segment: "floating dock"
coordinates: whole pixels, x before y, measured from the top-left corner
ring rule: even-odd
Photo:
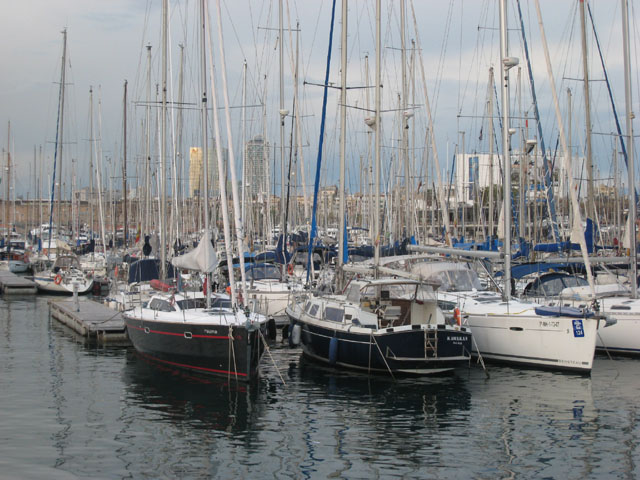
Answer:
[[[130,342],[126,333],[124,320],[121,313],[95,301],[85,298],[68,298],[60,300],[54,299],[48,300],[51,317],[66,325],[90,342],[95,342],[102,345],[121,346],[129,346]]]
[[[37,288],[35,283],[23,277],[21,277],[10,271],[0,271],[0,290],[2,294],[11,295],[31,295],[37,293]]]

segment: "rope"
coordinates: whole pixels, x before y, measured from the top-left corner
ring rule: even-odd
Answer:
[[[265,348],[265,350],[269,355],[276,370],[283,384],[286,385],[286,383],[271,353],[268,345],[261,330],[258,327],[258,331]]]
[[[597,335],[603,345],[603,347],[609,359],[609,360],[613,360],[611,355],[609,351],[601,337],[600,333],[598,332],[597,331]]]
[[[382,352],[372,331],[370,335],[378,350],[393,380],[395,380],[393,373],[388,364],[385,357]]]
[[[233,372],[235,375],[236,382],[238,381],[237,368],[235,354],[235,350],[233,342],[233,327],[231,324],[229,327],[229,338],[230,342],[229,344],[230,356],[229,354],[228,378],[229,380],[229,374],[231,373],[230,368],[230,364],[232,358],[233,360]]]
[[[491,377],[490,376],[488,370],[487,370],[483,359],[476,341],[474,336],[472,335],[471,337],[474,344],[476,348],[476,350],[478,354],[478,363],[480,363],[486,375],[487,379]]]

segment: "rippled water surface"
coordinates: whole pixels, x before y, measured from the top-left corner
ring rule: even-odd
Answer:
[[[637,417],[640,394],[640,360],[597,358],[591,378],[490,366],[488,379],[480,367],[465,368],[446,378],[394,381],[335,373],[302,360],[300,351],[273,345],[263,360],[262,378],[249,386],[193,376],[147,362],[132,349],[89,347],[49,316],[45,297],[37,298],[0,301],[0,478],[364,478],[639,478],[640,434]]]

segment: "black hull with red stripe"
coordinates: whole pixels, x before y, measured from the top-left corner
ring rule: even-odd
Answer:
[[[231,325],[192,324],[181,322],[143,320],[124,316],[128,335],[137,351],[158,362],[204,374],[234,378],[241,381],[250,381],[258,376],[259,364],[264,348],[260,335],[260,327],[252,325],[248,328],[244,325]]]

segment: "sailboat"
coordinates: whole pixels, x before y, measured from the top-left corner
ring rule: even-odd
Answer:
[[[93,276],[89,273],[85,274],[81,269],[78,259],[73,253],[69,252],[61,255],[56,254],[55,262],[51,268],[34,273],[34,281],[38,289],[45,292],[67,294],[80,293],[87,293],[93,286]],[[54,159],[54,179],[51,192],[51,203],[47,257],[50,258],[51,254],[53,209],[56,178],[56,170],[61,173],[62,171],[61,165],[63,145],[65,93],[66,60],[67,44],[67,33],[66,28],[63,32],[63,49],[61,71],[58,116],[58,130],[56,134],[56,149]],[[58,222],[60,219],[60,186],[62,182],[58,180]],[[57,240],[56,251],[64,243]]]
[[[137,351],[141,354],[159,362],[201,373],[222,376],[240,381],[250,381],[258,376],[260,362],[264,349],[268,321],[264,316],[239,309],[235,302],[235,292],[233,286],[233,269],[230,270],[232,298],[222,295],[211,295],[210,275],[218,267],[218,259],[212,245],[209,225],[208,198],[204,203],[205,231],[196,248],[186,254],[174,257],[171,262],[175,268],[199,272],[208,278],[204,291],[190,294],[178,292],[174,289],[152,296],[149,301],[123,314],[128,335]],[[207,109],[205,55],[205,43],[207,24],[206,4],[203,0],[200,10],[202,22],[203,101],[202,106],[203,156],[207,159]],[[163,70],[166,66],[166,36],[168,1],[164,0],[163,4]],[[204,164],[204,193],[208,193],[208,162]],[[161,116],[166,115],[166,100],[163,93]],[[225,244],[230,245],[229,236],[225,230]]]
[[[267,318],[261,315],[236,309],[227,295],[215,294],[206,298],[202,292],[179,292],[173,289],[167,292],[159,292],[151,297],[149,301],[123,314],[128,336],[139,353],[158,362],[200,373],[234,378],[241,381],[250,381],[258,375],[260,359],[264,351],[264,339],[267,334]],[[217,266],[217,257],[211,243],[209,234],[205,233],[197,247],[189,253],[172,259],[174,267],[210,274]]]
[[[440,283],[440,297],[451,309],[459,307],[463,325],[470,327],[474,340],[474,353],[484,359],[514,365],[583,373],[588,374],[592,369],[595,346],[599,326],[606,325],[606,319],[587,308],[573,308],[565,306],[548,306],[512,299],[511,294],[511,216],[507,214],[504,218],[504,252],[464,252],[465,256],[486,257],[504,257],[504,281],[502,295],[483,290],[475,272],[465,265],[449,262],[424,262],[414,265],[412,272],[429,281]],[[504,166],[503,171],[503,206],[505,213],[511,209],[511,176],[509,102],[509,70],[518,64],[518,58],[508,57],[507,26],[507,0],[500,0],[500,33],[502,77],[503,149]],[[454,253],[445,249],[435,249],[427,247],[412,247],[412,250],[435,253]],[[576,207],[574,219],[577,226],[580,222],[579,211]],[[580,242],[584,245],[584,234]]]
[[[433,285],[405,278],[372,278],[379,274],[379,243],[376,244],[374,269],[359,272],[369,279],[351,281],[343,294],[333,295],[321,294],[311,295],[306,293],[299,296],[286,310],[290,320],[290,345],[300,345],[305,356],[334,367],[379,374],[400,375],[429,375],[450,372],[456,367],[469,362],[471,353],[471,335],[466,327],[448,324],[438,304]],[[376,205],[379,205],[380,153],[380,49],[380,0],[376,5],[377,30],[376,107],[375,122],[368,118],[367,123],[376,129]],[[342,76],[341,175],[340,190],[342,207],[344,194],[344,146],[346,131],[345,111],[346,103],[346,47],[347,1],[343,0],[342,19],[343,36]],[[319,150],[308,261],[310,264],[316,225],[317,195],[327,91],[325,86],[324,105]],[[344,264],[344,228],[339,228],[340,239],[336,280],[339,286],[348,267]],[[374,230],[377,239],[379,228],[379,210],[376,208]],[[325,82],[327,86],[330,60],[329,54]],[[333,32],[334,12],[331,23],[331,35]]]

